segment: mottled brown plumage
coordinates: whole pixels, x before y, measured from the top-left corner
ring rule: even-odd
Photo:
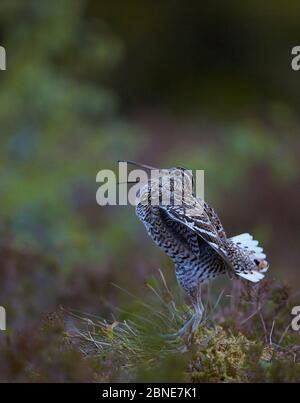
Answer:
[[[266,257],[262,250],[249,234],[242,234],[232,238],[228,238],[218,216],[212,208],[206,203],[195,195],[194,190],[192,172],[181,168],[161,169],[161,174],[165,180],[151,179],[141,187],[137,200],[136,213],[143,223],[148,233],[153,240],[174,262],[178,282],[188,294],[192,300],[196,313],[190,322],[184,327],[184,331],[191,325],[195,331],[200,322],[203,311],[200,292],[201,284],[214,278],[221,274],[227,273],[231,277],[240,276],[252,282],[257,282],[264,277],[264,273],[268,268]]]

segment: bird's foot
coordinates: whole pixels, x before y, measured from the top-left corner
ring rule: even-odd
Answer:
[[[188,320],[187,320],[180,330],[176,333],[175,334],[176,337],[181,338],[185,336],[186,334],[190,332],[190,331],[193,327],[195,319],[195,314]]]
[[[184,347],[188,349],[188,348],[191,344],[194,338],[194,336],[198,329],[203,319],[204,309],[204,307],[202,303],[200,298],[198,298],[197,303],[194,304],[195,311],[191,318],[185,322],[185,323],[179,331],[173,334],[170,334],[163,336],[169,338],[174,338],[186,340],[186,345],[182,346]]]
[[[186,321],[180,330],[174,333],[166,334],[163,335],[164,338],[168,338],[172,339],[176,338],[180,338],[184,336],[192,326],[194,322],[194,319],[195,313],[191,318]]]
[[[175,335],[175,337],[180,338],[187,339],[188,344],[190,344],[202,321],[203,317],[203,316],[202,312],[196,311],[194,314],[183,326]]]

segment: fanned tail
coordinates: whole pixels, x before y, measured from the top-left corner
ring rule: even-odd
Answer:
[[[256,269],[248,272],[237,272],[238,275],[254,283],[258,282],[264,278],[265,274],[269,267],[269,265],[266,259],[266,255],[264,252],[262,247],[260,247],[258,241],[254,240],[252,236],[248,233],[244,233],[230,238],[231,241],[238,246],[243,249],[243,251],[247,253],[250,258],[256,265]]]

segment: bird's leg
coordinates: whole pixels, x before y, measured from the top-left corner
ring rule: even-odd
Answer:
[[[194,334],[197,330],[203,319],[204,307],[202,303],[201,296],[201,291],[199,296],[197,296],[197,301],[194,305],[195,310],[194,319],[192,326],[192,334]]]
[[[203,317],[204,309],[201,298],[201,286],[199,285],[197,289],[190,295],[192,299],[193,304],[195,311],[193,315],[183,326],[176,334],[176,336],[181,337],[188,335],[188,340],[190,340],[198,328],[201,323]]]

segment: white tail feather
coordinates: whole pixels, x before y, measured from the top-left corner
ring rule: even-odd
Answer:
[[[257,269],[250,272],[237,272],[238,275],[252,282],[257,282],[264,278],[264,273],[268,270],[269,266],[266,260],[266,255],[264,252],[262,247],[258,246],[259,245],[258,241],[254,240],[252,236],[248,233],[244,233],[230,238],[230,240],[238,246],[243,249],[243,251],[248,253],[251,260],[257,264]]]
[[[255,283],[258,282],[264,278],[264,276],[261,272],[255,271],[251,272],[253,273],[248,272],[248,273],[243,272],[239,272],[237,273],[239,276],[244,278],[250,281]]]

